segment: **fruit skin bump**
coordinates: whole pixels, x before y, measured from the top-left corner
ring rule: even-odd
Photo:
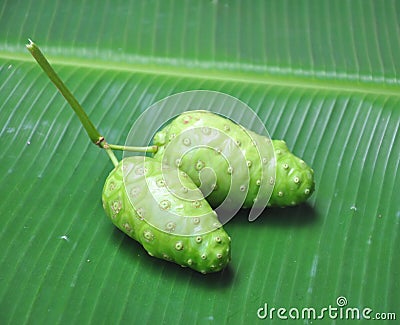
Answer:
[[[209,188],[213,190],[204,192],[207,200],[214,209],[221,204],[228,195],[233,195],[233,200],[240,196],[240,192],[247,192],[242,207],[247,208],[251,207],[256,200],[258,195],[263,195],[258,191],[262,185],[272,193],[267,205],[282,207],[296,205],[305,201],[311,196],[315,187],[312,169],[302,160],[290,152],[283,140],[273,140],[255,133],[226,118],[208,111],[196,110],[182,113],[175,118],[155,135],[153,140],[154,145],[158,146],[158,150],[153,157],[162,162],[168,151],[168,162],[175,161],[176,165],[190,176],[196,185],[202,189]],[[209,166],[215,174],[207,185],[207,179],[200,179],[200,171]],[[239,180],[236,187],[229,194],[233,172]],[[242,154],[245,163],[237,164],[241,168],[235,169],[229,164],[237,161]],[[262,173],[263,165],[267,165],[267,173]],[[189,148],[195,144],[198,146],[185,151],[185,147]],[[265,149],[264,153],[260,153],[260,149]]]
[[[284,140],[273,140],[272,142],[274,147],[276,162],[276,174],[275,185],[269,203],[270,206],[283,207],[297,205],[307,200],[313,192],[315,188],[314,176],[314,172],[303,160],[291,153]]]
[[[116,227],[140,243],[151,256],[173,262],[185,267],[189,267],[202,273],[216,272],[222,270],[229,262],[231,258],[230,238],[220,224],[216,215],[189,177],[181,177],[177,180],[174,173],[178,170],[171,168],[161,169],[161,163],[152,158],[140,156],[131,156],[123,159],[110,173],[105,182],[102,195],[103,206],[108,216]],[[183,187],[198,192],[198,200],[188,201],[171,194],[171,190],[176,192]],[[167,210],[172,218],[175,214],[180,222],[168,218]],[[141,186],[146,182],[148,186]],[[172,180],[169,184],[166,180]],[[176,234],[179,229],[180,234]]]

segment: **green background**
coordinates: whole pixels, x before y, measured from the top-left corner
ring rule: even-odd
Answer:
[[[271,307],[337,307],[336,300],[340,295],[348,299],[348,307],[371,308],[374,312],[395,312],[400,317],[399,201],[400,119],[400,1],[394,1],[154,1],[99,1],[1,0],[0,8],[0,324],[164,323],[224,324],[261,323],[256,311],[266,303]],[[169,95],[188,90],[206,89],[227,93],[247,103],[265,124],[272,138],[285,139],[290,149],[314,168],[317,188],[307,205],[284,209],[268,209],[253,223],[247,222],[247,211],[240,212],[225,228],[232,238],[232,263],[222,272],[204,276],[188,269],[149,257],[142,247],[115,228],[106,217],[101,205],[102,186],[112,166],[106,154],[91,144],[76,117],[24,47],[29,37],[38,44],[109,142],[123,144],[131,126],[145,108]],[[273,324],[312,324],[313,320],[278,320],[275,314]],[[336,322],[325,317],[326,324]]]

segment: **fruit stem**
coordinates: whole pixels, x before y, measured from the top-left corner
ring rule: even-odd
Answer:
[[[158,147],[156,146],[143,147],[127,146],[118,145],[108,144],[108,146],[112,149],[116,150],[120,150],[134,152],[154,153],[155,153],[158,151]]]
[[[54,70],[50,64],[37,45],[33,41],[29,39],[29,43],[25,45],[27,48],[49,78],[57,88],[70,105],[74,111],[77,115],[91,140],[94,143],[100,147],[105,149],[115,167],[118,165],[118,160],[107,143],[104,138],[98,131],[92,123],[80,104],[60,78]]]

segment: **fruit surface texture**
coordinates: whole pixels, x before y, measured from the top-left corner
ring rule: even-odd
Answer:
[[[230,238],[223,228],[216,215],[207,202],[188,176],[175,168],[161,168],[161,163],[152,158],[140,156],[126,157],[111,172],[107,178],[103,190],[102,199],[104,208],[108,216],[117,227],[132,238],[139,242],[150,255],[162,259],[174,262],[182,266],[191,268],[202,273],[216,272],[224,268],[229,262],[231,257],[230,244]],[[188,193],[188,191],[193,199],[186,199],[184,194],[180,197],[179,193]],[[181,176],[176,178],[176,172]]]
[[[276,206],[280,207],[296,205],[306,201],[311,195],[315,189],[314,172],[303,160],[291,153],[286,144],[283,140],[273,140],[273,144],[276,158],[276,172],[275,185],[269,203],[270,206]]]
[[[224,117],[208,111],[187,111],[174,118],[171,122],[157,133],[154,138],[154,144],[159,148],[153,157],[168,164],[174,164],[189,175],[197,186],[199,186],[209,203],[214,208],[221,204],[229,197],[230,202],[242,202],[241,206],[248,208],[253,206],[257,202],[265,202],[265,206],[278,206],[282,207],[300,204],[308,199],[314,190],[314,183],[313,170],[302,160],[290,152],[283,140],[272,140],[265,136],[259,135]],[[207,173],[202,172],[209,168]]]

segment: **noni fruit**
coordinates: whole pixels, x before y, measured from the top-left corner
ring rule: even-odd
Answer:
[[[289,206],[301,203],[308,199],[314,190],[313,170],[302,160],[291,153],[284,142],[280,140],[273,140],[255,133],[228,119],[212,112],[196,110],[185,112],[179,115],[163,128],[155,134],[153,142],[159,149],[153,157],[168,164],[174,164],[189,175],[197,186],[202,190],[207,200],[213,208],[222,204],[227,197],[231,197],[230,202],[236,202],[242,197],[242,207],[252,207],[263,195],[268,196],[264,206]]]
[[[315,187],[314,178],[314,171],[301,159],[290,152],[284,140],[272,140],[274,148],[276,160],[276,172],[275,185],[269,203],[270,206],[276,206],[281,207],[299,204],[307,200],[313,192]]]
[[[216,215],[200,191],[186,174],[173,167],[166,167],[162,168],[160,162],[150,157],[132,156],[123,159],[111,172],[107,178],[104,187],[102,197],[104,209],[111,220],[119,229],[140,243],[151,256],[174,262],[182,266],[186,266],[203,273],[207,273],[219,271],[227,265],[231,258],[230,243],[230,238],[223,228]],[[192,199],[187,199],[186,193],[192,193]]]

